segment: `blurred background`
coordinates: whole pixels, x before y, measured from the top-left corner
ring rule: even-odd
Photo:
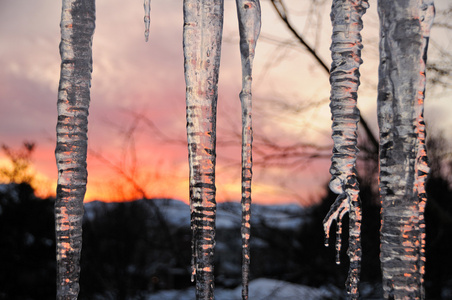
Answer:
[[[141,3],[126,4],[119,0],[97,1],[97,17],[93,45],[93,73],[89,122],[88,187],[86,196],[81,284],[81,299],[150,299],[152,294],[164,299],[182,299],[182,295],[157,293],[189,289],[190,241],[188,199],[188,167],[185,125],[185,91],[182,42],[182,1],[156,1],[152,3],[150,41],[144,42],[144,11]],[[261,1],[262,11],[262,32],[256,51],[253,75],[254,172],[253,183],[252,279],[267,278],[314,288],[308,299],[338,299],[342,297],[348,268],[345,250],[341,253],[342,265],[336,266],[334,247],[325,248],[321,223],[335,197],[327,189],[331,151],[328,69],[331,63],[329,48],[331,32],[329,16],[331,2],[322,0],[280,1]],[[55,294],[55,247],[53,209],[57,174],[54,156],[57,96],[60,60],[59,53],[61,4],[50,0],[35,1],[0,1],[0,181],[0,266],[0,299],[53,299]],[[427,70],[426,117],[431,174],[428,181],[426,286],[428,299],[452,299],[452,214],[451,128],[452,6],[448,0],[436,0],[437,15],[432,29]],[[218,106],[217,139],[217,183],[218,216],[216,279],[218,289],[231,289],[240,284],[240,149],[241,119],[239,95],[241,87],[239,40],[235,1],[226,0]],[[358,103],[361,113],[358,166],[364,211],[362,285],[363,299],[378,299],[381,295],[379,258],[378,135],[376,112],[379,24],[376,2],[370,1],[371,6],[364,18],[361,82]]]

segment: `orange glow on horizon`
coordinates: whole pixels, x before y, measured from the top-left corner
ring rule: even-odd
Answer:
[[[141,194],[130,185],[124,182],[119,178],[112,177],[115,183],[110,182],[101,176],[90,176],[89,174],[88,179],[87,190],[85,195],[84,202],[98,201],[107,202],[125,202],[132,201],[143,198]],[[161,178],[155,185],[149,184],[145,192],[148,199],[174,199],[189,203],[189,182],[187,173],[186,178],[179,176],[176,180],[169,178]],[[313,200],[323,196],[324,191],[320,189],[317,191],[310,190],[313,194],[312,199],[306,203],[296,200],[295,198],[291,201],[282,201],[281,198],[292,199],[287,193],[286,195],[284,189],[276,186],[257,184],[253,184],[252,191],[252,202],[258,204],[266,205],[279,204],[294,203],[302,205],[308,205],[317,201]],[[57,180],[49,177],[33,168],[34,180],[32,184],[36,196],[41,198],[56,197]],[[240,202],[241,198],[241,187],[240,180],[235,180],[227,179],[228,183],[220,184],[216,183],[217,190],[216,197],[216,202]],[[0,166],[2,165],[0,160]]]
[[[105,202],[116,202],[131,201],[144,198],[143,194],[150,199],[157,198],[176,199],[189,204],[189,191],[188,164],[185,147],[157,146],[151,143],[147,142],[136,146],[136,156],[140,158],[133,176],[136,186],[115,170],[109,165],[92,156],[88,156],[88,182],[84,202],[89,202],[97,200]],[[324,186],[316,184],[319,180],[312,177],[300,176],[302,186],[289,186],[258,175],[252,181],[252,202],[265,205],[293,203],[308,206],[317,202],[325,193]],[[57,173],[54,152],[53,143],[39,144],[32,156],[32,160],[28,172],[33,175],[33,186],[36,196],[41,198],[56,197]],[[217,164],[216,187],[216,202],[241,202],[240,165],[224,167],[221,163]],[[112,151],[101,153],[110,161],[114,163],[121,155]],[[282,170],[267,167],[264,173],[280,177]],[[10,167],[10,163],[5,156],[0,155],[0,167]],[[130,166],[117,164],[127,171]],[[13,149],[19,147],[13,145]]]
[[[96,184],[89,184],[95,179],[89,180],[87,191],[85,195],[85,202],[89,202],[97,200],[105,202],[123,202],[132,201],[143,198],[138,192],[130,187],[118,185],[116,188],[112,188],[107,191],[104,186],[100,187]],[[181,179],[172,183],[170,179],[166,182],[160,183],[162,188],[150,186],[146,194],[147,198],[152,199],[174,199],[182,201],[189,204],[189,181],[187,174],[187,178]],[[281,191],[277,188],[273,186],[253,185],[252,190],[253,203],[267,205],[278,204],[282,204],[281,199]],[[240,182],[234,183],[216,184],[217,189],[216,198],[216,202],[240,202],[241,198],[241,187]],[[165,186],[170,188],[165,188]]]

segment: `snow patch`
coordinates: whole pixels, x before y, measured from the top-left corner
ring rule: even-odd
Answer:
[[[260,278],[250,282],[249,289],[249,297],[254,300],[275,299],[282,300],[305,299],[315,300],[330,299],[334,299],[338,297],[338,291],[325,288],[314,288],[305,286],[272,279]],[[174,290],[162,291],[148,296],[146,300],[158,300],[162,299],[173,300],[195,300],[195,287],[178,291]],[[242,294],[241,286],[231,290],[229,289],[215,288],[215,299],[220,300],[242,300],[241,292]]]

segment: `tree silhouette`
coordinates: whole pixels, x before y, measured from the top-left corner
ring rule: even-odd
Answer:
[[[30,185],[26,183],[17,184],[1,185],[0,194],[0,284],[0,299],[51,299],[55,297],[56,266],[54,253],[55,243],[53,199],[40,199],[34,196],[34,192]]]
[[[22,149],[15,150],[4,143],[1,148],[9,161],[10,161],[11,167],[0,167],[0,180],[5,181],[9,183],[25,183],[32,184],[34,179],[33,174],[30,174],[29,168],[31,164],[31,158],[36,147],[35,143],[31,142],[24,142]]]

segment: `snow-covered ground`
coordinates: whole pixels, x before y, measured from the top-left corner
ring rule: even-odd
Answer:
[[[250,282],[249,291],[249,298],[255,300],[272,300],[276,299],[281,300],[309,299],[310,300],[337,299],[341,292],[334,287],[322,288],[314,288],[271,279],[261,278]],[[192,300],[196,299],[194,287],[184,290],[174,290],[162,291],[148,296],[145,300]],[[241,300],[241,286],[231,290],[218,288],[215,289],[215,300]]]
[[[217,229],[216,260],[216,267],[218,271],[216,280],[222,284],[215,288],[215,300],[237,300],[242,299],[240,286],[232,288],[240,284],[241,260],[241,240],[240,236],[241,214],[241,204],[237,202],[218,203],[216,225]],[[252,247],[266,251],[271,247],[267,242],[266,235],[280,231],[297,233],[309,219],[309,211],[297,205],[275,205],[271,206],[252,204],[252,225],[255,229],[266,228],[258,235],[252,237]],[[317,288],[266,278],[258,278],[251,281],[249,288],[249,298],[253,300],[273,299],[282,300],[286,299],[333,300],[345,299],[345,286],[341,288],[330,285]],[[155,222],[155,207],[167,224],[171,232],[177,232],[180,228],[188,234],[190,226],[190,209],[188,205],[181,201],[170,199],[156,199],[152,200],[138,200],[135,204],[139,204],[139,209],[149,211],[149,215],[154,217],[146,219]],[[148,295],[143,299],[152,300],[187,300],[196,299],[195,288],[191,287],[183,290],[164,290]],[[89,220],[96,218],[96,214],[102,211],[114,209],[119,204],[98,202],[85,203],[85,219]],[[361,299],[372,300],[382,299],[381,287],[363,283],[360,286]],[[278,263],[273,261],[267,261],[271,265]],[[276,229],[267,231],[268,228]],[[170,263],[166,268],[171,268]],[[185,250],[190,251],[190,247]]]
[[[313,300],[333,300],[346,299],[345,289],[340,289],[332,285],[315,288],[297,284],[272,279],[260,278],[250,282],[249,289],[249,299],[256,300],[296,300],[300,299]],[[168,290],[162,291],[149,295],[144,299],[149,300],[196,300],[195,289],[196,288],[192,287],[184,290]],[[382,293],[382,289],[381,285],[375,285],[364,282],[360,284],[360,299],[367,300],[384,300]],[[233,289],[215,288],[215,300],[241,300],[241,286],[236,287],[238,288]]]

